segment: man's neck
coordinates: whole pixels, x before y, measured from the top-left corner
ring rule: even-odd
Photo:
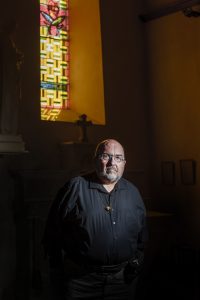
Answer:
[[[104,188],[109,192],[111,192],[114,188],[116,183],[110,183],[108,184],[103,184]]]

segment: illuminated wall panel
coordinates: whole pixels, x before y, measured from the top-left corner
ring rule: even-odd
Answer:
[[[64,121],[73,122],[78,120],[80,115],[86,114],[89,120],[96,124],[102,125],[105,124],[104,90],[103,73],[102,46],[100,10],[99,4],[100,0],[69,0],[70,22],[70,110],[63,110],[59,116],[59,119]]]
[[[62,109],[69,109],[69,5],[68,0],[40,0],[40,78],[41,86],[40,84],[41,114],[41,120],[57,120],[58,117]]]

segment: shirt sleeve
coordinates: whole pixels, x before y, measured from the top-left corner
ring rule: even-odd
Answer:
[[[65,184],[58,192],[50,208],[46,221],[42,243],[45,255],[45,256],[49,258],[50,266],[54,267],[55,265],[62,264],[62,220],[72,208],[76,198],[76,188],[75,190],[76,181],[71,180]]]
[[[138,208],[140,219],[140,230],[138,235],[137,248],[138,252],[143,252],[145,248],[146,244],[148,240],[148,230],[147,223],[146,208],[143,200],[138,190],[139,198],[139,203]]]

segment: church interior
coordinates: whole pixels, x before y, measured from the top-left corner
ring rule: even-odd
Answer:
[[[198,126],[200,126],[198,89],[200,77],[200,1],[186,0],[99,0],[101,28],[103,74],[104,89],[105,125],[92,125],[87,127],[87,141],[80,142],[80,129],[76,122],[40,120],[40,76],[39,1],[24,0],[18,1],[11,0],[4,3],[0,24],[1,42],[3,38],[2,29],[11,20],[17,21],[16,43],[23,54],[23,62],[21,67],[20,100],[16,103],[18,112],[18,128],[13,143],[19,145],[16,151],[6,150],[6,144],[10,144],[9,135],[1,130],[0,139],[0,233],[1,237],[0,250],[0,300],[29,299],[48,299],[48,267],[41,248],[41,238],[49,206],[57,191],[69,177],[90,170],[92,155],[96,144],[107,137],[117,139],[124,146],[127,162],[124,176],[131,181],[139,188],[147,210],[147,218],[149,229],[149,240],[146,248],[146,271],[141,278],[141,292],[138,298],[142,300],[152,297],[156,299],[200,299],[200,239],[200,180],[199,176],[200,148],[200,141],[198,137]],[[7,87],[13,89],[12,76],[7,78]],[[0,75],[1,83],[5,74],[1,71]],[[0,105],[2,112],[4,103],[1,98]],[[4,58],[0,57],[2,67]]]

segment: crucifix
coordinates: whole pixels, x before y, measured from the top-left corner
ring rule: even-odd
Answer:
[[[76,123],[79,127],[80,128],[80,132],[79,141],[82,143],[86,143],[88,142],[87,131],[87,127],[92,125],[92,121],[87,121],[87,115],[85,114],[83,114],[79,116],[79,120],[77,121],[76,122]]]

